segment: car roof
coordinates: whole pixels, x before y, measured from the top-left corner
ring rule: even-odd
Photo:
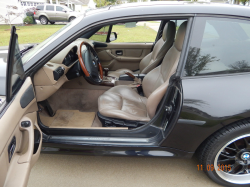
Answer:
[[[185,14],[208,14],[227,15],[238,16],[249,17],[250,15],[250,9],[248,6],[234,5],[230,4],[214,3],[199,3],[195,2],[165,1],[151,1],[153,2],[133,3],[129,3],[100,8],[93,10],[92,10],[85,14],[88,15],[96,14],[102,12],[108,11],[111,12],[117,10],[123,11],[124,10],[128,12],[128,16],[130,11],[127,11],[127,9],[138,9],[142,10],[139,12],[143,13],[143,9],[154,8],[158,9],[157,8],[161,9],[164,8],[166,13]]]

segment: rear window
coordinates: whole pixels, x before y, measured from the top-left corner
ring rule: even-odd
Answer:
[[[46,7],[47,12],[48,11],[54,11],[54,6],[48,5]]]
[[[38,6],[37,5],[36,10],[44,10],[44,6]]]

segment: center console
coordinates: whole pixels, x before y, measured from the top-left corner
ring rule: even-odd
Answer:
[[[116,81],[117,81],[119,80],[115,77],[107,76],[103,76],[103,80],[101,84],[101,85],[106,86],[111,86],[111,87],[115,86]]]
[[[130,76],[126,74],[123,74],[125,75],[121,75],[119,78],[108,76],[103,76],[103,81],[101,85],[106,86],[115,87],[113,86],[122,85],[134,85],[135,88],[136,86],[141,84],[142,81],[145,76],[145,74],[131,74],[135,77]]]
[[[120,81],[135,81],[133,80],[135,79],[130,76],[126,74],[122,75],[120,75],[119,80]],[[147,75],[145,74],[132,74],[133,76],[142,80],[143,80],[143,78]]]

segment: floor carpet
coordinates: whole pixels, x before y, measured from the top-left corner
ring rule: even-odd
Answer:
[[[55,116],[51,117],[47,115],[44,113],[40,113],[40,118],[43,124],[50,127],[50,128],[57,127],[84,127],[91,127],[95,118],[95,112],[81,112],[78,110],[57,110]]]

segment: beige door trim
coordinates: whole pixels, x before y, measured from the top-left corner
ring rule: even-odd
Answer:
[[[21,88],[13,99],[6,111],[4,113],[0,120],[0,164],[1,168],[0,177],[0,186],[9,187],[23,187],[27,185],[28,180],[31,168],[34,164],[38,158],[40,153],[41,147],[41,142],[37,151],[34,155],[33,153],[34,145],[34,129],[39,130],[42,140],[42,134],[37,123],[37,109],[36,97],[24,108],[21,107],[20,100],[25,92],[32,84],[31,78],[27,77]],[[14,136],[16,139],[16,146],[12,158],[9,163],[9,155],[8,148]],[[28,121],[31,123],[30,127],[25,128],[21,127],[21,121]]]

